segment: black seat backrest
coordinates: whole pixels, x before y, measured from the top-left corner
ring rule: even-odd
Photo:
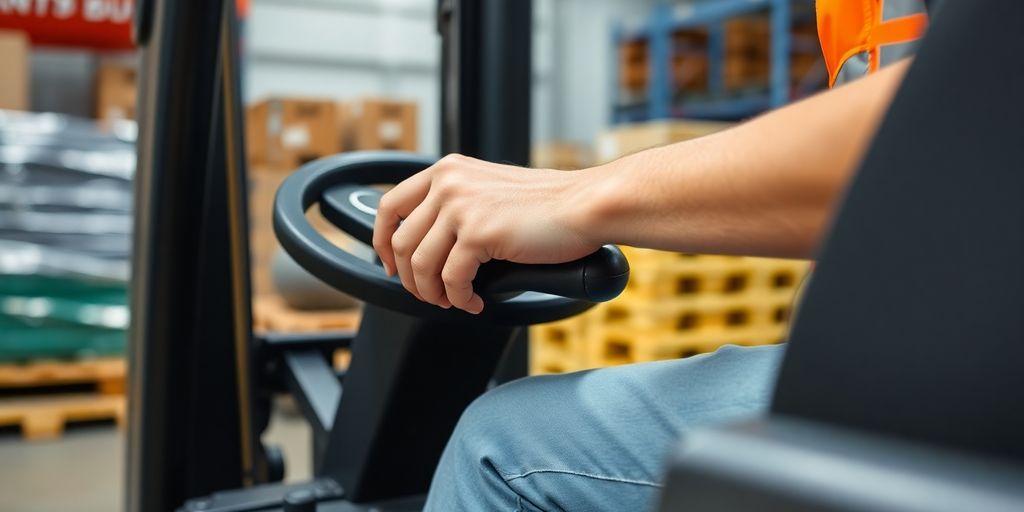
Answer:
[[[1024,0],[945,0],[933,16],[929,32],[841,207],[795,321],[772,407],[775,412],[1024,461]]]

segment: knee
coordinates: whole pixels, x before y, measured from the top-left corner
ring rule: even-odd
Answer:
[[[526,411],[531,407],[529,396],[529,378],[500,386],[487,392],[476,399],[463,413],[456,427],[449,444],[457,444],[463,455],[479,458],[494,455],[486,452],[500,449],[501,446],[507,446],[511,436],[528,428],[523,421],[533,416]]]
[[[495,389],[479,397],[464,411],[445,449],[434,477],[428,499],[426,510],[492,510],[513,508],[518,503],[516,494],[506,483],[503,470],[521,455],[515,451],[529,445],[524,436],[530,435],[524,431],[516,432],[516,424],[523,428],[522,417],[530,417],[522,411],[528,404],[529,387],[518,381]]]

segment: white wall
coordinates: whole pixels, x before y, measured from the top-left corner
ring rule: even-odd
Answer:
[[[558,72],[552,79],[552,90],[555,112],[551,120],[551,132],[559,139],[591,145],[597,133],[610,125],[614,78],[613,60],[616,56],[611,37],[614,24],[618,21],[643,19],[647,17],[656,0],[554,0],[553,25],[557,27],[551,36],[555,39],[553,49]]]
[[[301,95],[348,99],[369,95],[384,95],[415,100],[420,106],[419,141],[422,152],[435,152],[439,142],[438,128],[439,102],[438,66],[440,42],[435,30],[436,0],[254,0],[246,30],[246,96],[249,101],[270,95]],[[655,0],[535,0],[534,45],[533,140],[567,139],[590,143],[594,135],[608,123],[611,75],[610,31],[613,21],[629,14],[644,15]]]

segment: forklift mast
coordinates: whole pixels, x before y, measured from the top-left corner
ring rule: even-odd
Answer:
[[[138,0],[134,35],[143,55],[140,79],[138,157],[136,178],[129,362],[129,420],[126,474],[126,509],[130,511],[172,511],[190,498],[272,480],[260,436],[269,421],[270,394],[260,382],[262,369],[256,369],[252,329],[243,109],[239,71],[238,22],[234,1],[188,2],[165,0]],[[442,39],[441,76],[442,89],[441,153],[458,152],[483,159],[525,165],[529,156],[532,3],[528,0],[439,0],[438,25]],[[497,380],[525,375],[525,338],[512,345]]]

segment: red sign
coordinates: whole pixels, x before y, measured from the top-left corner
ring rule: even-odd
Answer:
[[[134,0],[0,0],[0,29],[22,30],[27,33],[33,44],[110,49],[129,49],[134,47],[131,35],[132,29]]]

